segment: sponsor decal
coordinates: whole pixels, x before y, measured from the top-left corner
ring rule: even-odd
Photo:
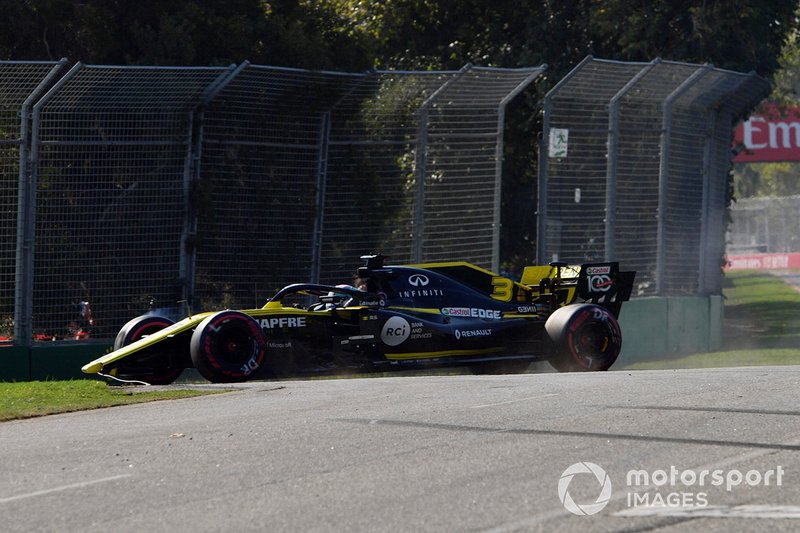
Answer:
[[[291,341],[281,342],[270,341],[267,345],[269,349],[288,349],[292,348],[292,343]]]
[[[739,124],[735,132],[733,147],[735,153],[734,162],[753,162],[796,161],[800,160],[800,107],[779,107],[775,102],[763,104],[759,113],[753,113],[747,121]]]
[[[449,307],[447,308],[442,308],[442,314],[452,317],[468,317],[473,318],[496,319],[502,318],[502,312],[499,310],[490,310],[474,308],[461,308]]]
[[[408,339],[411,333],[411,327],[408,321],[401,317],[395,316],[390,318],[384,325],[381,332],[381,339],[387,346],[398,346]]]
[[[612,287],[613,283],[609,275],[601,274],[603,275],[588,275],[587,278],[590,292],[606,292]]]
[[[599,266],[587,267],[586,272],[588,275],[601,274],[611,274],[611,269],[610,265],[605,265],[603,266]]]
[[[443,296],[444,292],[439,289],[425,289],[421,290],[415,290],[399,291],[400,297],[409,298],[424,297],[428,297]]]
[[[772,253],[768,254],[763,254],[727,255],[727,264],[725,270],[755,269],[795,269],[800,268],[800,253]]]
[[[429,285],[429,278],[422,274],[412,274],[408,279],[409,284],[414,287],[423,287]]]
[[[537,309],[535,305],[530,305],[528,306],[518,306],[517,311],[517,312],[525,314],[526,313],[537,313]]]
[[[363,306],[379,307],[383,307],[385,306],[385,302],[382,298],[378,300],[362,300],[359,304]]]
[[[482,337],[487,337],[492,335],[492,329],[462,330],[455,329],[455,336],[458,341],[463,338]]]
[[[425,331],[423,327],[423,323],[419,322],[411,322],[411,333],[410,337],[412,340],[417,339],[429,339],[433,337],[432,332]]]
[[[306,316],[298,316],[296,317],[278,317],[264,318],[260,320],[260,324],[261,328],[269,329],[280,328],[299,328],[306,327]]]

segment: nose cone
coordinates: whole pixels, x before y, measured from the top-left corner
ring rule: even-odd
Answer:
[[[83,366],[82,369],[83,372],[89,374],[95,374],[101,371],[104,365],[100,362],[92,362]]]

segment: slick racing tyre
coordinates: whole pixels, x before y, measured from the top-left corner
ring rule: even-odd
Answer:
[[[546,332],[552,342],[553,354],[549,360],[552,366],[560,372],[573,371],[604,371],[611,367],[618,357],[621,347],[621,334],[619,325],[615,317],[604,308],[593,304],[576,304],[563,307],[555,311],[548,319],[545,325]]]
[[[110,371],[110,375],[121,380],[141,381],[154,385],[165,385],[173,382],[183,372],[184,364],[173,364],[173,359],[169,344],[162,342],[144,349],[120,360]],[[132,319],[121,328],[116,337],[113,349],[117,350],[172,325],[173,321],[166,318],[153,315],[145,315]]]
[[[191,359],[198,372],[211,382],[235,382],[246,381],[257,371],[263,367],[266,355],[266,345],[259,324],[249,315],[236,311],[222,311],[208,317],[199,324],[192,336],[190,344]]]

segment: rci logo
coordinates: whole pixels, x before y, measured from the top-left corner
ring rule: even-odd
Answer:
[[[429,281],[428,277],[422,274],[414,274],[408,277],[408,282],[411,286],[418,287],[423,287],[428,285]]]
[[[559,497],[562,503],[567,510],[576,515],[584,516],[598,513],[606,506],[611,496],[612,487],[610,479],[602,467],[590,462],[579,462],[568,467],[562,474],[558,484],[558,491]],[[571,496],[568,490],[569,485],[575,475],[589,473],[594,475],[601,487],[600,493],[594,504],[577,504]]]
[[[396,346],[402,343],[409,338],[411,328],[409,323],[404,318],[395,316],[388,319],[384,325],[381,332],[381,340],[389,346]]]

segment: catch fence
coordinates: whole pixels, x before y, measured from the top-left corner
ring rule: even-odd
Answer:
[[[737,200],[731,207],[731,221],[726,241],[728,255],[770,253],[800,253],[800,195],[783,197],[746,198]]]
[[[287,69],[244,63],[227,67],[130,67],[76,64],[70,68],[64,60],[50,63],[0,62],[0,119],[4,121],[2,193],[7,238],[0,246],[0,310],[6,335],[23,344],[36,340],[80,338],[86,330],[95,338],[111,338],[125,320],[152,309],[179,317],[194,309],[260,306],[279,286],[296,281],[348,282],[360,254],[381,251],[399,262],[461,258],[488,268],[498,268],[500,182],[505,104],[541,74],[544,68],[500,69],[466,66],[458,71],[426,72],[381,71],[355,74]]]
[[[540,154],[537,255],[540,262],[555,260],[574,262],[616,260],[637,272],[637,295],[719,294],[730,171],[732,129],[739,117],[753,108],[771,89],[767,82],[753,73],[742,74],[713,67],[657,60],[647,63],[638,63],[598,60],[589,56],[553,88],[544,99],[544,129]]]

